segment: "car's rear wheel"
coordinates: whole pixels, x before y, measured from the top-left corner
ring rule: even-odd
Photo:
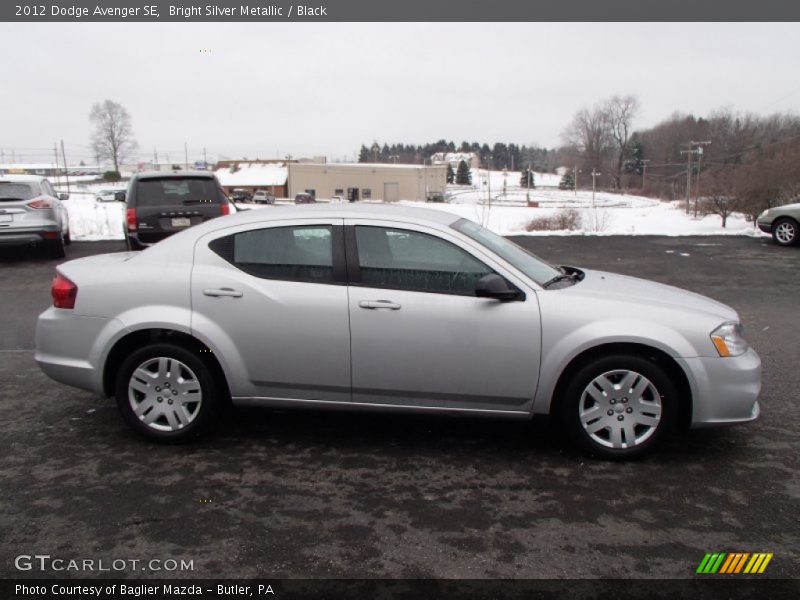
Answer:
[[[63,236],[59,235],[56,239],[48,239],[43,242],[43,248],[46,256],[51,259],[59,259],[65,257],[65,241]]]
[[[64,242],[65,246],[67,246],[71,245],[72,241],[71,238],[69,231],[67,231],[67,232],[64,236]]]
[[[776,244],[783,246],[797,245],[800,240],[800,235],[798,223],[790,218],[780,218],[773,223],[772,234],[773,239]]]
[[[116,401],[124,419],[134,430],[148,438],[168,442],[179,442],[189,440],[208,430],[214,423],[221,405],[219,389],[215,386],[209,367],[196,353],[180,346],[166,343],[156,343],[144,347],[132,353],[122,364],[117,374],[115,389]]]
[[[564,417],[566,427],[577,444],[590,455],[608,459],[624,460],[637,458],[649,452],[672,426],[676,417],[677,395],[675,386],[662,368],[652,361],[632,355],[620,354],[597,359],[587,364],[576,373],[566,390]]]

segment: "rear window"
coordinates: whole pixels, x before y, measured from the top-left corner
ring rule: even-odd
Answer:
[[[27,200],[35,197],[38,193],[32,184],[9,182],[0,182],[0,201]]]
[[[170,177],[170,178],[138,180],[136,188],[136,205],[141,206],[184,205],[205,204],[210,203],[219,204],[220,200],[215,179],[196,177],[177,178]]]

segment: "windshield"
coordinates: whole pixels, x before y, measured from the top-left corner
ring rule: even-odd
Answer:
[[[27,200],[35,197],[36,193],[31,185],[24,183],[0,182],[0,201],[5,200]]]
[[[560,271],[526,250],[503,237],[496,234],[467,219],[461,219],[452,225],[454,229],[483,245],[502,258],[536,282],[541,285],[560,275]]]
[[[151,178],[139,180],[136,191],[136,203],[140,206],[176,205],[202,203],[219,203],[215,182],[212,178],[194,177],[179,178],[175,177],[167,178]]]

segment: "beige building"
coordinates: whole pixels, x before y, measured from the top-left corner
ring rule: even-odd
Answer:
[[[447,166],[426,166],[401,164],[345,163],[311,164],[290,163],[289,168],[288,182],[290,199],[299,193],[310,193],[318,199],[327,199],[337,195],[350,200],[378,200],[389,202],[401,200],[424,201],[432,196],[445,194]]]

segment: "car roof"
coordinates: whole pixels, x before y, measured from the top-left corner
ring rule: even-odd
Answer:
[[[242,211],[225,218],[225,222],[229,227],[235,219],[238,223],[243,223],[269,220],[268,215],[278,219],[287,219],[311,217],[316,218],[365,218],[406,220],[419,222],[426,221],[448,226],[461,218],[457,215],[441,210],[398,204],[370,203],[359,203],[337,204],[318,203],[304,206],[290,205],[279,205],[264,209],[257,209]]]
[[[186,170],[179,170],[177,171],[153,171],[136,173],[133,177],[136,179],[151,179],[195,177],[199,177],[211,179],[214,179],[214,174],[208,171]]]
[[[40,182],[48,178],[43,176],[35,175],[9,174],[7,175],[0,175],[0,182],[7,182],[30,183]]]

